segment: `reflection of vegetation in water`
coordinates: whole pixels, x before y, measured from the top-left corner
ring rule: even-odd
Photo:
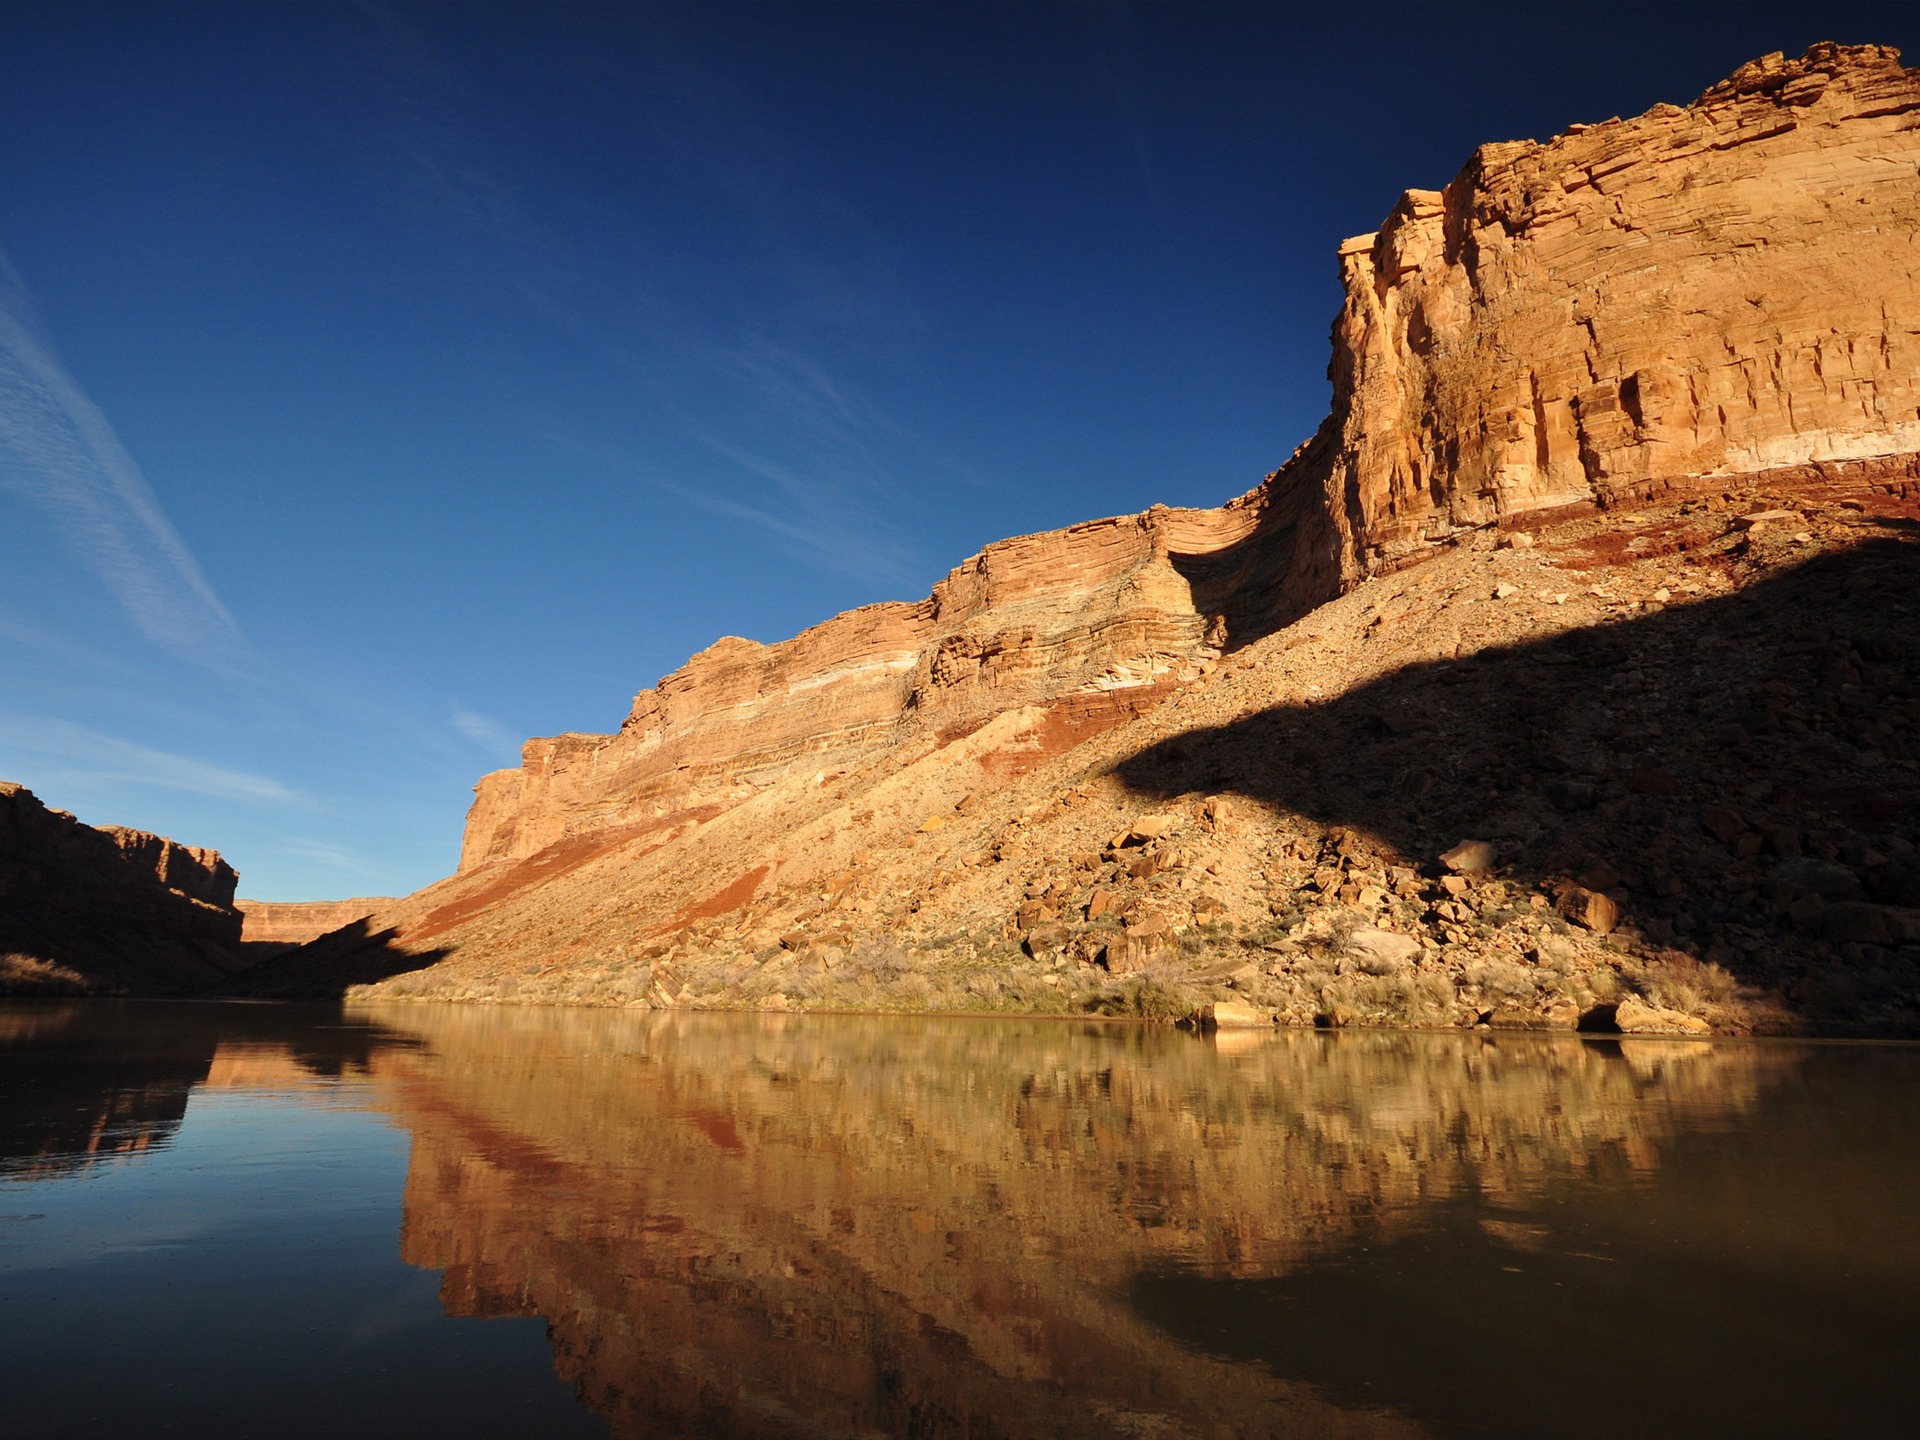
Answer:
[[[1285,1432],[1387,1433],[1382,1416],[1332,1411],[1259,1369],[1195,1354],[1138,1314],[1126,1299],[1139,1272],[1171,1265],[1246,1277],[1280,1275],[1349,1244],[1418,1232],[1438,1201],[1489,1195],[1517,1205],[1559,1183],[1645,1176],[1677,1134],[1742,1114],[1793,1053],[1660,1042],[1604,1047],[1561,1037],[1280,1033],[1213,1045],[1163,1030],[1015,1022],[749,1017],[401,1006],[373,1012],[425,1043],[375,1061],[385,1103],[416,1135],[405,1240],[408,1259],[445,1270],[448,1304],[473,1313],[538,1311],[553,1323],[558,1361],[623,1434],[712,1414],[780,1413],[900,1430],[905,1406],[949,1418],[924,1433],[964,1433],[968,1414],[1017,1433],[1114,1433],[1154,1415],[1202,1415],[1261,1434],[1287,1406]]]

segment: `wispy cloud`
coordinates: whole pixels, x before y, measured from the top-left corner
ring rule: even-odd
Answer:
[[[10,262],[0,254],[0,488],[46,513],[85,568],[107,587],[138,628],[152,640],[185,657],[215,667],[230,667],[245,651],[244,641],[234,618],[221,603],[142,474],[102,414],[59,363],[36,322],[26,288]]]
[[[387,872],[346,847],[328,842],[313,840],[294,840],[279,847],[283,854],[294,860],[365,879],[385,880]]]
[[[518,763],[523,737],[517,736],[503,724],[472,711],[456,706],[450,719],[454,729],[495,758],[509,759],[511,763]]]
[[[68,763],[68,779],[90,782],[116,782],[178,790],[240,802],[305,808],[314,805],[311,799],[271,778],[122,740],[66,721],[45,718],[0,716],[0,752],[16,750]],[[9,766],[14,774],[25,767]]]
[[[869,519],[862,520],[830,505],[801,505],[785,515],[710,491],[652,477],[652,483],[708,511],[752,524],[786,541],[789,547],[821,567],[853,577],[898,584],[912,576],[908,549],[893,530]],[[769,464],[736,454],[736,462],[763,475]],[[783,488],[794,494],[797,486],[790,481]]]

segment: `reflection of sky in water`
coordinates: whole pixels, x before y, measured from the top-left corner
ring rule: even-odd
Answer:
[[[0,1182],[0,1351],[8,1356],[6,1432],[33,1436],[179,1433],[199,1436],[604,1434],[557,1380],[539,1323],[448,1319],[441,1309],[438,1274],[404,1265],[397,1250],[409,1137],[365,1105],[368,1084],[349,1080],[307,1090],[196,1090],[172,1139],[140,1153],[110,1156],[58,1179]]]
[[[38,1213],[40,1220],[0,1230],[0,1265],[18,1271],[101,1261],[121,1251],[161,1249],[220,1232],[233,1237],[292,1225],[319,1233],[344,1216],[389,1210],[406,1172],[408,1138],[374,1114],[349,1106],[366,1094],[363,1084],[310,1095],[198,1090],[191,1096],[178,1134],[142,1152],[107,1155],[73,1175],[51,1180],[0,1180],[0,1214]]]

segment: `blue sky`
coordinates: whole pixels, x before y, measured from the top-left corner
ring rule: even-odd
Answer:
[[[223,850],[258,899],[405,892],[451,871],[472,783],[535,734],[616,729],[633,695],[723,633],[774,641],[854,604],[914,596],[987,541],[1159,503],[1216,504],[1257,484],[1323,416],[1337,240],[1375,227],[1403,188],[1445,184],[1479,142],[1532,136],[1693,96],[1749,57],[1826,38],[1899,44],[1920,58],[1920,15],[1900,5],[1587,7],[1349,7],[1295,17],[1274,7],[900,6],[11,5],[0,12],[0,773],[91,822],[131,824]]]

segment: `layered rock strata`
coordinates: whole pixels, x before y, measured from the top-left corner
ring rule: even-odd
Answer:
[[[480,782],[458,874],[371,917],[385,992],[672,1004],[1166,1009],[1179,996],[1251,1005],[1294,1023],[1576,1024],[1672,1031],[1823,1028],[1920,1033],[1920,933],[1909,623],[1920,489],[1919,80],[1884,48],[1823,46],[1748,66],[1693,105],[1482,150],[1444,191],[1410,193],[1379,233],[1341,247],[1347,299],[1334,333],[1333,414],[1266,484],[1217,511],[1154,511],[990,546],[918,603],[858,609],[776,646],[726,639],[639,697],[619,734],[529,741],[522,766]],[[314,946],[301,972],[322,977],[357,948],[351,937]],[[1486,843],[1493,868],[1435,868],[1465,840]],[[1765,771],[1729,778],[1717,760],[1731,746]]]
[[[460,867],[524,857],[569,835],[649,821],[700,807],[729,806],[794,773],[844,767],[911,736],[942,739],[972,732],[997,714],[1033,704],[1058,706],[1058,723],[1074,731],[1094,729],[1140,710],[1177,681],[1192,678],[1218,653],[1226,637],[1214,580],[1182,573],[1186,558],[1217,553],[1254,536],[1262,507],[1249,503],[1212,511],[1157,509],[992,545],[951,572],[923,602],[878,604],[847,612],[776,646],[725,637],[637,697],[618,735],[570,734],[527,742],[521,767],[484,777],[468,820]]]
[[[951,573],[924,602],[863,607],[774,646],[724,638],[638,697],[617,736],[570,734],[528,742],[520,767],[481,780],[462,847],[461,868],[526,857],[563,838],[736,803],[777,778],[844,767],[895,744],[966,733],[1019,706],[1051,707],[1056,727],[1080,737],[1134,714],[1214,661],[1359,582],[1469,528],[1547,508],[1702,488],[1735,476],[1817,477],[1835,463],[1904,474],[1920,444],[1920,188],[1920,80],[1886,47],[1820,45],[1793,62],[1774,55],[1748,65],[1687,108],[1663,104],[1637,118],[1576,127],[1550,141],[1484,145],[1443,191],[1409,191],[1379,231],[1339,246],[1345,303],[1333,331],[1333,410],[1317,436],[1254,492],[1218,510],[1156,510],[992,545]]]
[[[1334,457],[1321,484],[1343,574],[1449,529],[1555,505],[1699,487],[1723,478],[1920,452],[1920,185],[1920,79],[1887,47],[1826,45],[1790,62],[1776,54],[1747,65],[1686,108],[1661,104],[1638,118],[1577,127],[1549,142],[1486,144],[1443,191],[1408,191],[1380,230],[1339,247],[1346,301],[1334,332]]]
[[[240,938],[244,953],[252,960],[267,959],[370,916],[375,911],[394,902],[392,897],[360,897],[334,901],[296,902],[269,902],[240,898],[233,902],[242,918]]]
[[[0,781],[0,957],[5,957],[0,986],[15,992],[193,989],[239,969],[240,916],[233,904],[238,875],[216,852],[125,827],[90,827],[64,811],[50,810],[23,786]]]

